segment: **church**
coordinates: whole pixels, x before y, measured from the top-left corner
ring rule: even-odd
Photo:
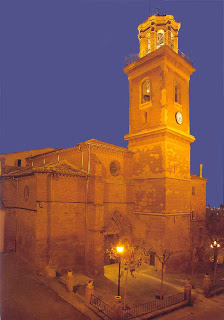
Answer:
[[[189,106],[189,82],[191,74],[195,71],[192,61],[178,49],[178,33],[181,25],[170,15],[156,15],[151,16],[144,22],[138,26],[139,54],[126,59],[124,71],[129,81],[129,133],[123,138],[129,142],[126,148],[93,139],[79,143],[76,147],[55,149],[51,148],[19,152],[1,155],[1,253],[14,251],[40,271],[49,266],[59,272],[73,271],[83,271],[93,275],[102,273],[104,265],[111,262],[105,250],[123,239],[134,245],[144,244],[159,254],[162,249],[171,253],[167,266],[168,270],[186,269],[194,244],[203,244],[205,232],[206,196],[206,179],[202,177],[202,164],[199,177],[190,173],[190,145],[196,140],[190,133]],[[151,253],[149,264],[158,265],[157,259]]]

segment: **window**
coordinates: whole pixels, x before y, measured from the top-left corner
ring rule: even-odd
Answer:
[[[21,167],[21,159],[18,159],[17,163],[18,167]]]
[[[170,45],[171,49],[174,49],[174,35],[171,31],[171,44]]]
[[[196,220],[196,218],[195,211],[193,211],[192,210],[191,215],[192,220]]]
[[[164,30],[159,30],[157,33],[157,49],[164,45]]]
[[[29,187],[26,185],[24,189],[24,198],[26,202],[29,198]]]
[[[149,34],[148,43],[148,54],[150,51],[150,36]]]
[[[147,122],[147,112],[145,112],[144,114],[145,120],[144,118],[146,124]]]
[[[150,101],[151,99],[151,90],[150,81],[151,80],[147,79],[143,81],[141,87],[141,103],[145,103]]]
[[[195,196],[195,187],[193,185],[192,190],[192,195]]]
[[[175,86],[175,103],[181,104],[181,98],[180,85],[176,83]]]
[[[112,163],[111,161],[110,168],[110,173],[114,176],[118,176],[120,173],[120,168],[121,170],[120,163],[117,161],[113,161]]]

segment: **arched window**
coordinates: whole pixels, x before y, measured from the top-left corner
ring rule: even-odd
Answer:
[[[158,30],[157,35],[157,49],[164,45],[164,30],[160,29],[162,30]]]
[[[150,36],[149,34],[148,43],[148,49],[147,50],[149,54],[150,52]]]
[[[175,86],[174,90],[175,92],[175,98],[174,99],[176,103],[181,104],[181,94],[180,85],[176,83]]]
[[[150,81],[151,80],[147,79],[143,81],[141,87],[141,103],[145,103],[150,101],[151,99],[151,90]]]
[[[171,31],[170,37],[171,35],[171,42],[170,46],[173,51],[174,47],[174,35]]]

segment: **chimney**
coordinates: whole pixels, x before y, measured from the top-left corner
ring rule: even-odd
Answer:
[[[200,164],[200,176],[202,179],[202,172],[203,164]]]

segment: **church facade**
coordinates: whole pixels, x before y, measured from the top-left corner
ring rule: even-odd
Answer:
[[[1,208],[1,252],[15,251],[31,263],[37,270],[42,270],[48,265],[60,272],[72,270],[85,270],[93,274],[102,273],[104,265],[110,263],[105,251],[111,244],[116,245],[121,238],[135,245],[140,245],[144,242],[145,246],[158,252],[165,249],[171,253],[168,268],[174,270],[181,266],[185,269],[194,244],[202,244],[205,231],[206,199],[206,180],[202,176],[202,167],[199,176],[190,174],[190,145],[195,139],[190,133],[189,108],[189,84],[190,76],[195,70],[190,59],[178,50],[178,33],[180,26],[171,15],[153,15],[138,27],[140,48],[139,54],[127,60],[124,70],[128,77],[129,85],[129,133],[124,137],[128,142],[128,149],[93,139],[81,143],[74,147],[66,149],[47,149],[26,151],[1,156],[1,189],[2,193]]]

